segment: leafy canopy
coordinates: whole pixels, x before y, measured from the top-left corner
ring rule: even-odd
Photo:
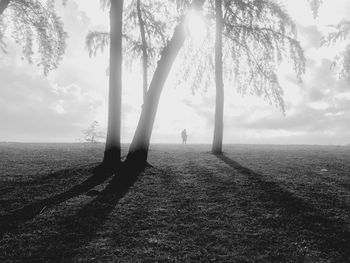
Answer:
[[[344,49],[336,57],[332,64],[332,68],[338,73],[339,77],[346,80],[350,83],[350,43],[348,43]],[[331,33],[327,36],[323,38],[321,44],[330,46],[340,41],[348,41],[350,34],[350,20],[342,20],[338,25],[332,26],[335,30],[335,31]]]
[[[283,8],[273,0],[223,0],[223,63],[224,75],[226,82],[234,82],[239,92],[244,93],[248,92],[263,97],[268,101],[278,106],[285,112],[285,105],[283,97],[283,90],[278,79],[278,67],[284,59],[291,62],[298,78],[305,72],[305,59],[303,50],[296,38],[296,28],[292,20]],[[214,71],[214,58],[215,10],[215,6],[212,0],[205,7],[205,18],[208,26],[207,39],[200,48],[194,48],[189,45],[184,53],[190,67],[186,67],[182,73],[185,79],[191,82],[194,90],[202,87],[206,88],[213,84],[213,74],[209,73]]]
[[[144,0],[140,2],[140,6],[145,29],[147,46],[148,64],[149,67],[154,67],[157,60],[159,58],[161,49],[166,45],[166,42],[171,33],[172,26],[175,22],[176,18],[173,14],[173,7],[172,3],[165,5],[164,1]],[[130,0],[124,11],[123,34],[123,38],[124,42],[123,46],[124,52],[122,53],[127,54],[124,60],[128,66],[132,66],[133,61],[140,58],[142,55],[142,42],[140,34],[139,23],[137,11],[137,0]],[[110,36],[108,31],[90,31],[86,37],[86,45],[90,56],[95,56],[99,52],[103,52],[105,48],[109,45]],[[102,0],[102,7],[108,7],[109,1],[107,0]]]
[[[350,20],[343,19],[339,24],[330,26],[335,30],[326,36],[322,38],[321,45],[331,46],[338,42],[345,41],[349,40],[350,32]],[[346,80],[350,83],[350,42],[335,58],[332,64],[332,69],[338,72],[339,77]],[[324,0],[308,0],[310,4],[315,17],[318,15],[318,10]]]
[[[61,59],[65,51],[67,34],[63,28],[63,24],[57,15],[54,10],[54,0],[48,0],[44,5],[43,1],[35,0],[11,0],[3,14],[0,17],[0,48],[5,54],[7,50],[5,41],[7,34],[11,35],[18,44],[22,46],[22,53],[29,63],[34,63],[43,68],[44,75],[46,75],[52,70],[57,68]],[[37,49],[38,56],[35,56],[34,50]]]
[[[309,3],[314,15],[314,17],[317,17],[318,13],[318,11],[323,1],[324,0],[308,0]]]

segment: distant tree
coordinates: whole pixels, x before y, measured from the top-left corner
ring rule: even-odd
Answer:
[[[94,143],[99,141],[99,139],[101,139],[105,137],[106,136],[102,133],[104,132],[99,131],[99,124],[97,121],[93,121],[91,125],[86,129],[82,131],[83,135],[84,135],[83,140],[87,142]]]
[[[46,75],[52,70],[57,68],[62,58],[65,51],[67,34],[63,29],[63,24],[57,15],[54,10],[54,0],[50,0],[44,5],[40,0],[1,0],[0,5],[0,49],[6,54],[7,50],[5,41],[6,33],[9,30],[11,35],[18,44],[22,46],[22,53],[29,63],[34,63],[43,68],[44,75]],[[39,57],[34,57],[34,41],[37,42]]]

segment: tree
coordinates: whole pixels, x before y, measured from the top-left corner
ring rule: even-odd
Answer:
[[[146,163],[149,144],[156,112],[159,101],[159,99],[163,86],[178,52],[183,44],[185,37],[183,30],[183,20],[175,29],[172,39],[168,41],[162,52],[159,60],[149,88],[136,131],[127,156],[127,163],[134,163],[138,167],[142,167]],[[97,31],[88,33],[86,42],[91,56],[99,50],[103,51],[104,47],[108,42],[108,32],[95,32]],[[153,11],[149,11],[150,15],[146,16],[150,21],[147,32],[153,33],[152,36],[159,36],[165,43],[165,39],[163,34],[164,28],[163,24],[154,20],[152,15]],[[176,0],[178,7],[182,10],[188,6],[188,1],[182,0]],[[203,5],[205,0],[194,0],[192,6],[195,8],[199,8]],[[159,44],[155,47],[148,45],[148,50],[153,51],[159,48]],[[118,101],[109,98],[109,104],[113,103],[118,104]],[[127,41],[133,40],[127,34],[123,34]],[[149,38],[149,41],[154,40],[159,43],[155,37]],[[110,40],[110,46],[112,46],[112,40]],[[109,116],[112,109],[110,107],[109,112]],[[162,16],[166,17],[163,12]],[[148,25],[146,21],[144,25]],[[133,50],[141,50],[136,48]],[[132,45],[136,47],[138,45]]]
[[[130,55],[123,60],[128,64],[132,64],[132,60],[142,58],[143,85],[142,83],[143,102],[144,104],[146,98],[148,83],[148,69],[154,66],[154,62],[157,56],[165,42],[165,36],[169,22],[165,17],[169,18],[162,7],[163,3],[156,1],[147,1],[133,0],[125,9],[125,18],[123,36],[125,43],[124,52]],[[86,45],[89,51],[89,56],[96,55],[98,51],[103,52],[106,46],[109,45],[110,40],[110,36],[109,32],[97,31],[90,31],[86,37]],[[159,9],[163,9],[161,15]]]
[[[324,0],[308,0],[308,1],[313,12],[315,18],[318,14],[318,11],[323,1]]]
[[[335,58],[332,64],[332,69],[337,72],[340,79],[344,79],[350,83],[350,43],[348,43],[345,48],[345,49],[340,52]],[[329,46],[334,44],[339,41],[346,41],[350,35],[350,20],[342,20],[339,24],[332,26],[336,31],[330,33],[326,36],[322,38],[321,44]]]
[[[57,15],[54,10],[54,1],[51,0],[44,6],[40,0],[1,0],[0,5],[0,49],[4,52],[6,52],[6,44],[4,40],[6,36],[6,31],[11,31],[11,35],[17,43],[22,46],[22,53],[29,63],[34,63],[42,67],[45,75],[46,75],[52,70],[57,68],[62,58],[65,51],[67,34],[63,29],[63,24]],[[34,57],[34,41],[36,40],[38,48],[38,57]]]
[[[224,100],[224,89],[223,80],[222,63],[223,65],[222,58],[222,38],[223,28],[222,5],[222,0],[215,0],[216,22],[215,59],[215,75],[216,93],[215,116],[214,132],[212,148],[212,152],[215,154],[222,154],[223,130],[223,122]]]
[[[326,36],[321,39],[321,45],[325,45],[330,46],[334,44],[339,41],[343,41],[347,40],[350,35],[350,20],[344,19],[336,25],[331,26],[335,31],[330,33]],[[339,53],[335,58],[332,64],[332,69],[337,70],[339,78],[344,79],[350,83],[350,42],[344,50]],[[308,0],[315,17],[317,17],[319,9],[324,0]]]
[[[296,38],[296,29],[292,20],[284,10],[274,1],[267,0],[257,1],[233,0],[222,0],[222,28],[217,28],[220,24],[216,23],[216,31],[211,21],[219,19],[219,12],[215,12],[217,3],[212,0],[205,12],[209,27],[207,38],[199,49],[193,50],[187,58],[191,67],[186,67],[182,73],[184,80],[191,82],[194,91],[199,88],[207,88],[213,85],[213,78],[208,78],[208,72],[213,71],[217,72],[221,71],[226,83],[234,83],[240,93],[250,93],[262,97],[270,103],[276,105],[285,113],[285,106],[283,96],[283,90],[279,82],[277,73],[278,67],[283,59],[292,62],[294,70],[299,80],[305,69],[305,59],[303,50]],[[222,30],[222,68],[218,71],[218,59],[212,59],[213,50],[217,50],[217,44],[212,46],[213,31],[218,39],[219,30]],[[220,138],[222,133],[221,122],[221,109],[223,109],[223,92],[218,91],[216,108],[218,112],[214,113],[219,116],[215,121],[215,138]],[[213,152],[221,153],[222,145],[222,140],[217,139],[213,144]],[[220,84],[220,75],[216,74],[216,82]]]
[[[171,39],[163,49],[151,82],[149,88],[146,101],[142,109],[141,115],[132,141],[127,156],[126,163],[138,168],[141,169],[146,164],[152,131],[162,89],[177,55],[184,43],[186,36],[184,28],[184,18],[182,18],[175,29]],[[199,10],[203,5],[206,0],[193,0],[191,7]]]
[[[100,139],[105,137],[103,133],[98,130],[99,124],[97,121],[93,121],[91,125],[86,129],[82,131],[83,135],[84,135],[83,140],[90,143],[95,143]]]
[[[122,34],[123,30],[122,26],[123,14],[123,4],[119,2],[118,8],[114,2],[105,0],[102,5],[111,4],[111,9],[110,13],[111,19],[111,25],[110,32],[104,32],[92,31],[87,35],[86,42],[90,55],[96,55],[98,50],[104,51],[103,50],[108,43],[110,47],[110,64],[109,68],[110,72],[109,105],[108,116],[108,128],[105,153],[103,163],[113,169],[118,169],[120,162],[120,155],[121,149],[120,139],[121,117],[121,97],[122,59],[121,55],[122,51],[122,35],[130,44],[130,42],[134,44],[133,46],[138,46],[129,34]],[[162,29],[156,23],[150,24],[148,33],[153,32],[158,32],[159,35]],[[138,1],[137,7],[137,11],[139,22],[140,20],[141,5]],[[144,52],[147,45],[143,37],[142,50]],[[147,76],[145,77],[143,88],[147,87]],[[148,62],[148,55],[152,53],[149,51],[144,61]],[[144,76],[147,75],[147,68],[144,67]],[[144,26],[149,25],[141,18]],[[128,18],[132,17],[132,13],[129,12]],[[146,96],[145,90],[143,90],[144,96]],[[113,74],[117,71],[118,76]],[[112,87],[117,84],[117,88]],[[118,17],[118,22],[116,21],[116,17]],[[117,29],[118,32],[112,31]],[[143,67],[147,64],[143,63]],[[147,16],[153,18],[153,16]],[[155,22],[152,19],[151,22]],[[140,50],[138,47],[136,50]],[[132,32],[133,30],[128,31]]]
[[[143,73],[143,103],[145,103],[145,101],[147,94],[148,81],[147,78],[148,59],[147,46],[146,38],[145,33],[145,24],[142,16],[142,12],[141,7],[140,0],[137,0],[137,12],[139,23],[140,32],[142,44],[141,46],[142,52],[143,67],[142,65]]]
[[[108,124],[106,142],[103,163],[105,166],[114,170],[118,168],[120,164],[121,150],[121,143],[120,139],[121,123],[122,79],[122,37],[123,15],[123,0],[109,0],[110,12],[110,53],[109,66],[110,70],[109,79],[109,97],[108,120]]]

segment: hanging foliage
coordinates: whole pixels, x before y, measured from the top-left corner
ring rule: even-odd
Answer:
[[[0,17],[0,49],[4,52],[6,52],[6,46],[5,41],[7,36],[10,35],[14,38],[15,42],[21,46],[23,55],[29,63],[33,63],[43,68],[44,75],[46,75],[52,70],[57,68],[62,58],[65,51],[67,34],[63,28],[63,23],[54,10],[54,1],[50,0],[43,4],[42,1],[36,0],[11,0]],[[38,55],[34,55],[36,50]]]
[[[301,80],[301,76],[305,71],[305,59],[303,50],[296,38],[296,27],[292,20],[283,8],[274,1],[266,0],[225,0],[223,5],[223,67],[225,82],[233,82],[240,93],[250,93],[265,98],[268,102],[277,105],[284,113],[285,107],[283,96],[283,90],[278,79],[278,67],[284,59],[291,62],[298,78]],[[188,66],[181,73],[185,80],[189,81],[194,92],[199,88],[206,88],[213,85],[213,77],[208,72],[214,72],[213,54],[214,46],[215,22],[214,24],[215,11],[212,0],[205,6],[205,20],[208,27],[206,39],[198,49],[189,43],[183,52],[186,56]]]

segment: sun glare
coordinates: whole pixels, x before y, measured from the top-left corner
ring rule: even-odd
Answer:
[[[206,25],[204,20],[201,14],[195,10],[191,10],[187,15],[186,20],[186,30],[192,41],[195,45],[199,45],[202,44],[205,38],[207,31]]]

